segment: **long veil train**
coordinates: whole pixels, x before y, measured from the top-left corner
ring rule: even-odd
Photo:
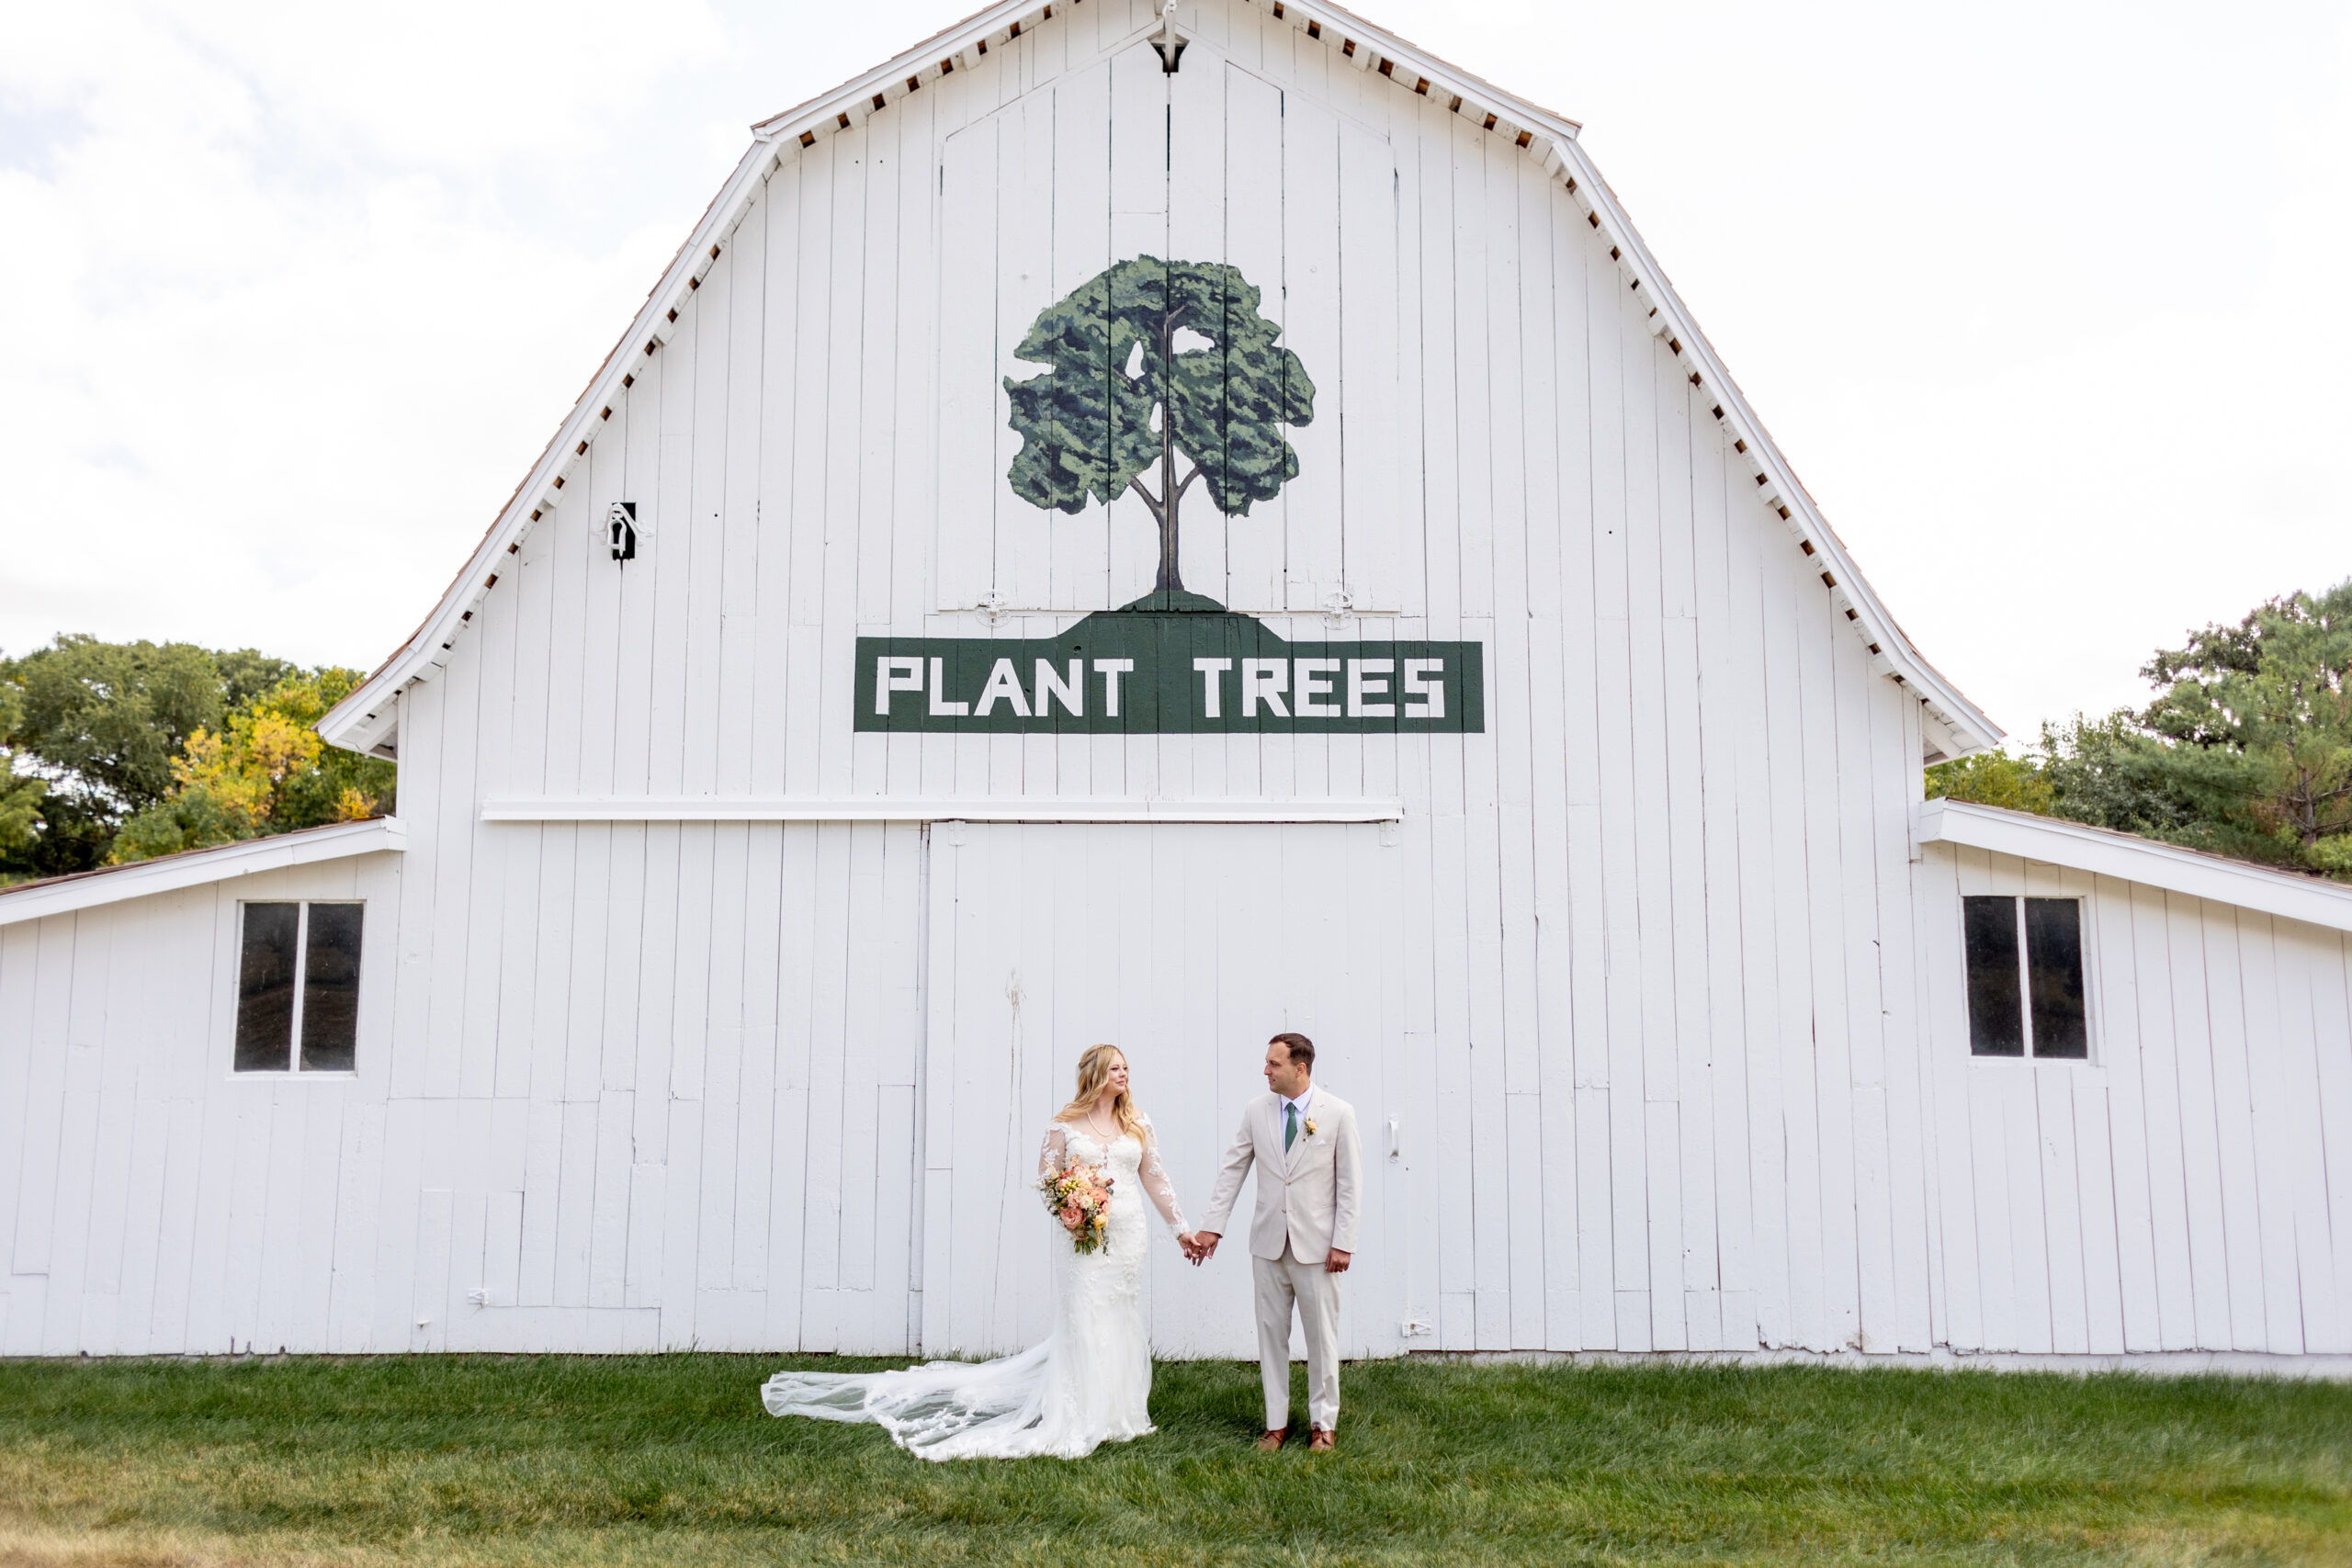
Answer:
[[[1139,1203],[1114,1198],[1105,1249],[1080,1257],[1063,1243],[1052,1248],[1056,1329],[1045,1340],[1015,1355],[982,1362],[939,1361],[878,1373],[779,1371],[762,1387],[763,1403],[770,1414],[876,1424],[910,1452],[925,1459],[1083,1457],[1102,1442],[1125,1440],[1152,1431],[1148,1407],[1151,1371],[1141,1303],[1141,1275],[1149,1230]],[[1114,1193],[1143,1191],[1174,1235],[1186,1231],[1147,1117],[1140,1136],[1124,1134],[1106,1146],[1082,1130],[1054,1123],[1041,1151],[1040,1170],[1056,1168],[1067,1156],[1102,1165],[1114,1175]]]
[[[761,1391],[769,1414],[876,1424],[902,1447],[924,1459],[1014,1457],[1046,1452],[1082,1458],[1100,1440],[1063,1440],[1044,1420],[1057,1362],[1055,1337],[1015,1355],[984,1362],[936,1361],[881,1373],[779,1372]]]

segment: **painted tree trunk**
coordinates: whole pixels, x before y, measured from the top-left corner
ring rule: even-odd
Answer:
[[[1175,325],[1172,313],[1163,312],[1159,331],[1159,364],[1161,367],[1161,423],[1162,426],[1161,499],[1158,518],[1160,542],[1160,561],[1154,592],[1182,592],[1178,523],[1182,491],[1175,479],[1176,456],[1173,418],[1167,402],[1174,353],[1173,333]]]

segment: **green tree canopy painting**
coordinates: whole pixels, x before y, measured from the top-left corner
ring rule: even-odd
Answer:
[[[1112,266],[1042,311],[1016,350],[1017,358],[1051,367],[1035,378],[1006,378],[1012,427],[1024,440],[1007,474],[1014,492],[1038,507],[1077,514],[1091,497],[1106,505],[1129,489],[1145,502],[1158,525],[1161,553],[1155,594],[1183,592],[1179,566],[1179,508],[1184,493],[1198,479],[1213,503],[1227,515],[1246,515],[1252,502],[1271,499],[1300,468],[1283,427],[1311,423],[1315,389],[1296,354],[1276,344],[1282,326],[1260,314],[1261,292],[1233,266],[1138,256]],[[1147,489],[1141,477],[1157,463],[1159,493]],[[1178,344],[1180,333],[1205,341]]]

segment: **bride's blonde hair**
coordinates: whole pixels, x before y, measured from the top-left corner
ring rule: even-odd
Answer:
[[[1124,1053],[1114,1044],[1099,1043],[1089,1047],[1080,1059],[1077,1070],[1077,1091],[1073,1100],[1057,1114],[1056,1120],[1066,1122],[1080,1121],[1090,1116],[1109,1077],[1113,1056],[1125,1061]],[[1114,1099],[1113,1108],[1114,1118],[1124,1133],[1142,1139],[1142,1124],[1129,1090],[1122,1090]]]

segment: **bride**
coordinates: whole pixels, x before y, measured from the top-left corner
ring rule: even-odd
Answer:
[[[877,1374],[781,1371],[763,1385],[763,1402],[770,1414],[879,1424],[904,1449],[922,1459],[1083,1457],[1102,1442],[1125,1440],[1154,1431],[1148,1411],[1151,1368],[1139,1291],[1148,1226],[1134,1194],[1147,1194],[1190,1258],[1198,1251],[1165,1173],[1150,1122],[1132,1104],[1126,1060],[1115,1046],[1097,1043],[1080,1058],[1076,1096],[1049,1124],[1040,1154],[1039,1179],[1078,1160],[1113,1177],[1105,1247],[1088,1254],[1075,1253],[1069,1232],[1052,1215],[1056,1327],[1043,1342],[1019,1354],[982,1363],[939,1361]]]

